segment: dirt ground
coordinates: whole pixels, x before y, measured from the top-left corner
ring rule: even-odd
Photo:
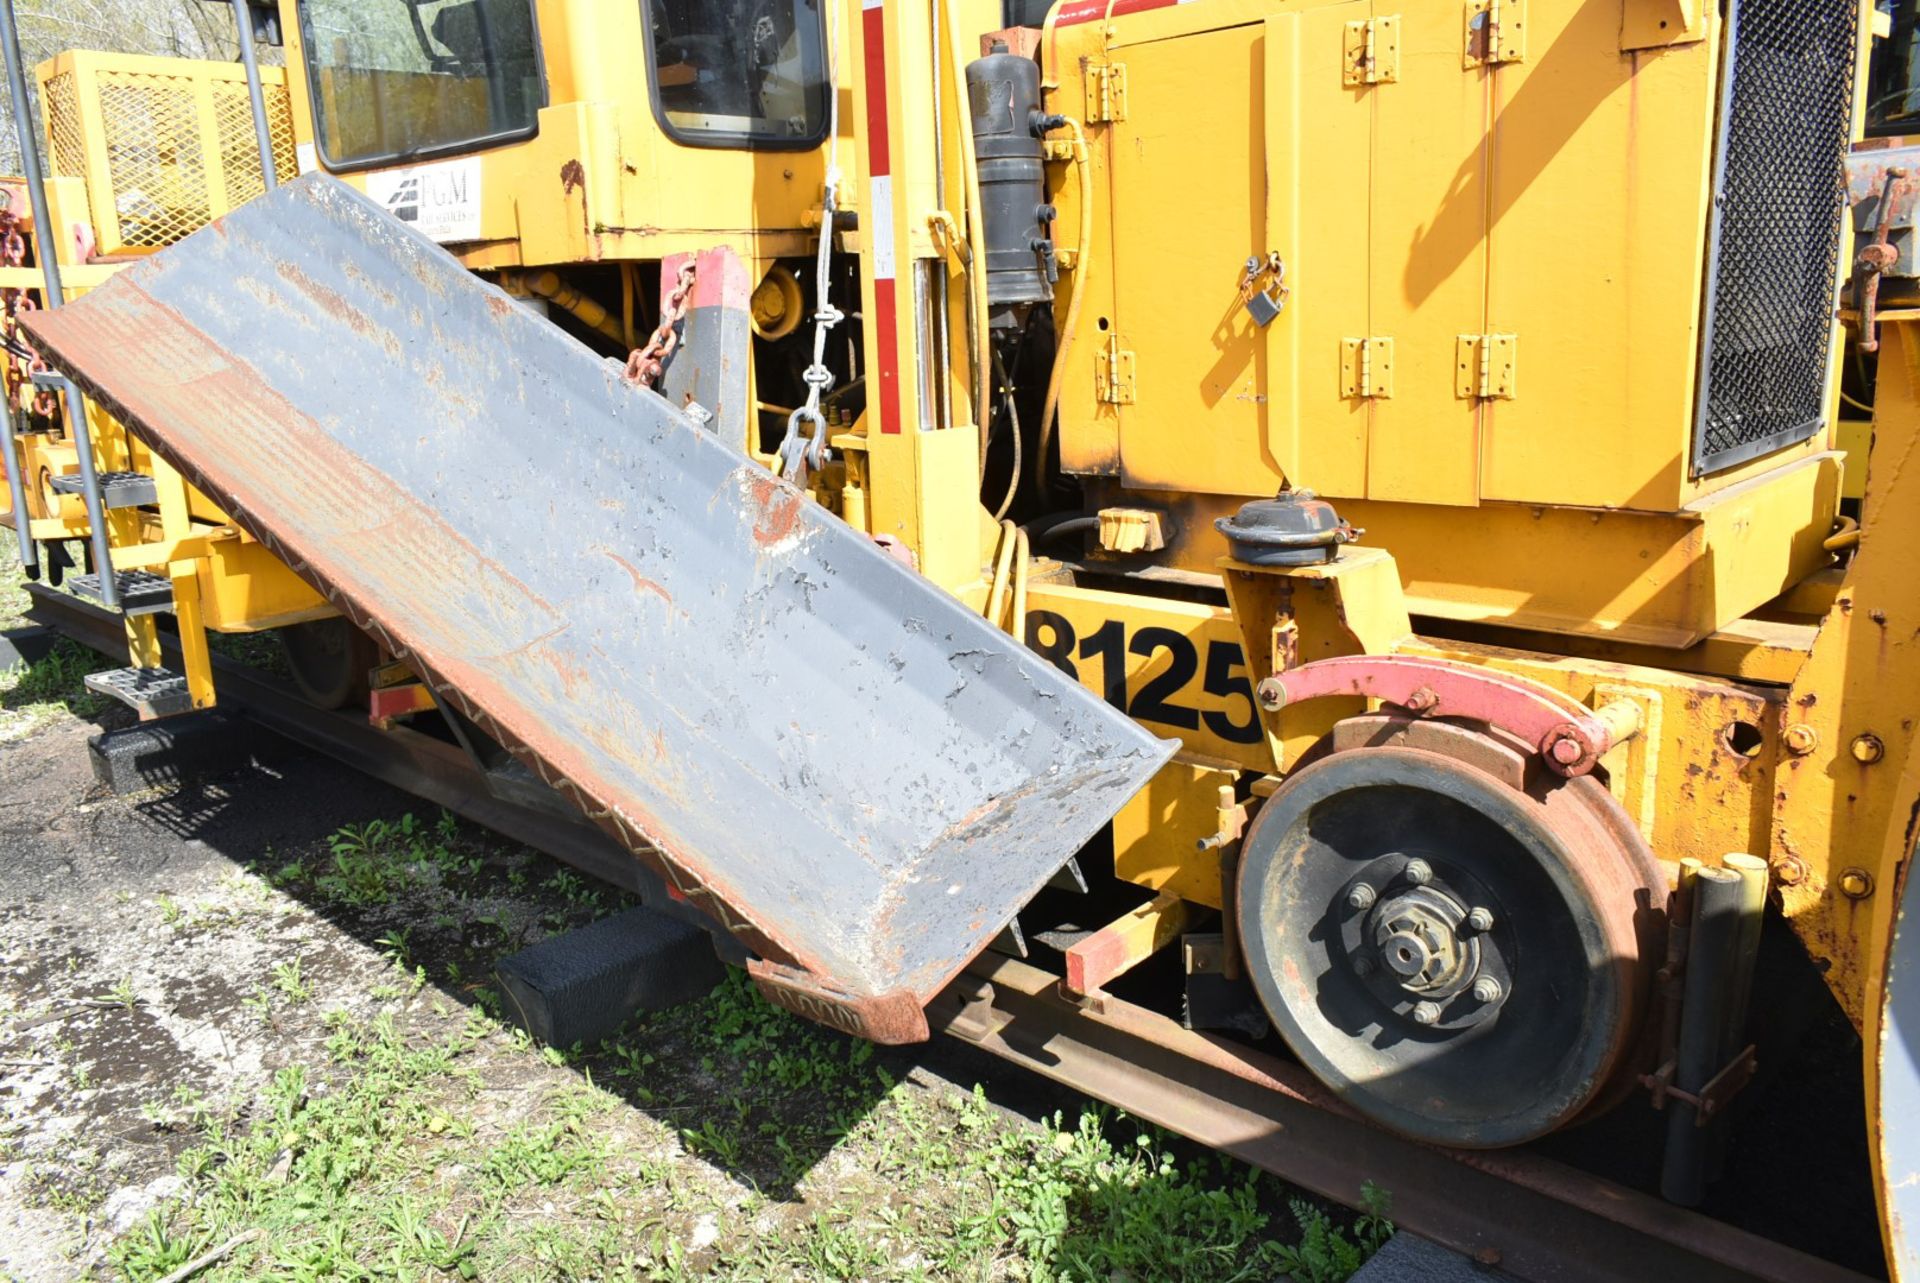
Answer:
[[[91,658],[65,653],[0,678],[0,1271],[7,1280],[156,1279],[213,1249],[231,1248],[201,1279],[534,1278],[1268,1280],[1341,1280],[1385,1228],[1291,1204],[1279,1183],[1183,1146],[953,1043],[886,1051],[789,1018],[734,977],[703,1001],[641,1019],[598,1048],[542,1049],[500,1021],[490,967],[502,954],[624,906],[617,893],[324,760],[289,750],[236,776],[174,794],[111,798],[92,783],[85,739],[123,715],[85,700],[77,685]]]

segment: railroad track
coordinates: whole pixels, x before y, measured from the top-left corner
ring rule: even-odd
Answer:
[[[931,1027],[1328,1198],[1352,1204],[1367,1179],[1391,1189],[1396,1224],[1522,1279],[1556,1283],[1765,1280],[1769,1283],[1866,1283],[1868,1277],[1525,1150],[1470,1152],[1434,1148],[1385,1133],[1350,1114],[1297,1064],[1191,1030],[1149,1009],[1112,998],[1077,1004],[1060,996],[1054,975],[1015,959],[984,953],[928,1009]],[[239,663],[215,657],[221,704],[242,709],[259,725],[611,883],[646,894],[659,888],[645,869],[597,830],[497,798],[459,747],[408,729],[380,731],[356,715],[313,710],[288,684]],[[41,585],[30,585],[32,619],[104,654],[124,655],[124,630],[119,616]]]

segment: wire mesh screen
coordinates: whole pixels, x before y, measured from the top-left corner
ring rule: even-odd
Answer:
[[[60,55],[51,71],[40,69],[52,166],[56,175],[86,178],[100,253],[142,252],[168,246],[264,191],[247,84],[240,67],[224,63],[80,51]],[[282,69],[264,66],[260,71],[275,172],[282,182],[298,174],[291,107]]]
[[[245,81],[213,82],[212,89],[220,155],[228,208],[236,206],[261,194],[264,189],[249,92]],[[292,123],[287,90],[283,85],[263,84],[262,97],[267,119],[277,181],[286,182],[297,176]]]
[[[74,73],[66,72],[52,77],[44,83],[43,100],[51,143],[51,160],[53,173],[60,176],[85,177],[85,148]]]
[[[1823,420],[1845,184],[1842,166],[1848,142],[1858,6],[1852,0],[1734,0],[1721,100],[1721,133],[1709,246],[1708,304],[1703,339],[1703,367],[1693,446],[1694,475],[1717,471],[1814,435]]]

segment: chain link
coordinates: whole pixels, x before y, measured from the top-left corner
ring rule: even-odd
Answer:
[[[50,390],[32,387],[31,374],[45,371],[49,367],[19,329],[19,317],[37,307],[35,299],[24,288],[0,287],[0,332],[5,350],[4,385],[7,404],[44,418],[52,417],[56,411],[56,402]],[[10,201],[0,196],[0,257],[9,268],[25,267],[26,239]]]
[[[690,255],[679,268],[675,286],[667,298],[660,321],[644,347],[635,350],[628,356],[624,377],[642,386],[651,387],[656,385],[680,340],[680,325],[688,311],[696,273],[695,258]]]

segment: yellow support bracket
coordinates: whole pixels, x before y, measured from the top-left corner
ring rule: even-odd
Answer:
[[[230,533],[225,535],[210,533],[156,542],[114,547],[110,550],[114,568],[120,570],[149,569],[169,562],[204,559],[216,543],[231,541],[235,537]]]

